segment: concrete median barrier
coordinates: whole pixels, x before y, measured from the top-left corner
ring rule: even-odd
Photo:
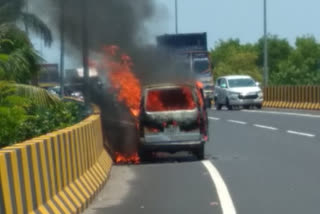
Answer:
[[[264,88],[264,99],[263,107],[280,108],[302,109],[311,110],[320,110],[320,86],[272,86]]]
[[[85,209],[100,189],[102,188],[106,181],[112,164],[112,160],[104,148],[103,143],[101,122],[99,114],[95,114],[83,121],[71,127],[36,138],[29,141],[17,144],[0,150],[0,213],[11,214],[42,213],[79,213]]]

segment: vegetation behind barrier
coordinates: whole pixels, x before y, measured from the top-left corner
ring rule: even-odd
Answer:
[[[85,118],[86,114],[84,105],[79,103],[69,101],[65,102],[58,100],[54,103],[48,104],[26,96],[20,96],[17,92],[17,88],[11,83],[0,81],[0,125],[1,129],[0,134],[0,147],[11,145],[17,142],[20,142],[44,134],[73,125]],[[37,99],[44,97],[34,92]],[[39,89],[41,93],[41,89]]]
[[[103,186],[107,179],[112,164],[112,160],[104,148],[100,116],[96,114],[73,126],[35,138],[31,140],[0,149],[0,213],[11,214],[40,213],[79,213],[85,209],[97,193]]]
[[[312,36],[305,36],[296,38],[295,44],[290,44],[287,39],[277,37],[269,34],[268,43],[269,73],[269,85],[320,85],[320,43]],[[214,75],[216,79],[220,76],[234,74],[246,74],[251,76],[256,80],[262,82],[263,64],[263,39],[261,39],[257,42],[244,44],[240,43],[240,40],[234,39],[227,40],[218,42],[210,54],[212,61]]]

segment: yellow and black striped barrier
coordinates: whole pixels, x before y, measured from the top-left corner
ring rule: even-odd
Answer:
[[[264,88],[264,100],[263,107],[280,108],[304,109],[311,110],[320,110],[320,86],[272,86]]]
[[[66,213],[79,213],[85,209],[96,194],[102,187],[106,181],[112,164],[112,160],[105,150],[103,145],[102,130],[100,116],[96,114],[91,116],[77,125],[18,144],[0,150],[0,214]]]

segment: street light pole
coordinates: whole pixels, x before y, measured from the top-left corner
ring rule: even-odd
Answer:
[[[65,48],[64,31],[64,24],[65,6],[65,0],[60,0],[60,87],[61,97],[63,97],[65,95],[64,90],[64,62]]]
[[[29,13],[29,0],[26,0],[25,3],[25,7],[26,13]],[[26,33],[29,37],[29,29],[27,23],[25,26]]]
[[[175,0],[175,26],[176,34],[178,34],[178,0]]]
[[[88,13],[87,4],[87,0],[82,0],[82,53],[83,69],[84,85],[83,90],[85,97],[84,95],[86,105],[89,105],[89,80],[89,68],[88,61],[89,57],[88,42],[88,28],[87,17]]]
[[[268,86],[268,80],[269,76],[268,71],[268,43],[267,20],[267,0],[264,0],[264,70],[264,86]]]

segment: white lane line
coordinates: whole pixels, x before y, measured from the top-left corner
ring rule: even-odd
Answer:
[[[236,210],[233,202],[227,187],[222,177],[219,172],[216,168],[210,161],[206,160],[207,161],[202,161],[202,163],[206,168],[207,169],[216,188],[217,192],[220,202],[223,214],[236,214]]]
[[[287,133],[288,133],[296,135],[305,136],[307,137],[314,138],[316,135],[308,133],[299,132],[290,130],[288,130]]]
[[[256,127],[270,130],[274,130],[275,131],[279,129],[274,127],[262,125],[256,124],[253,125]]]
[[[320,118],[320,115],[306,114],[297,113],[289,112],[283,112],[267,111],[251,110],[242,110],[243,112],[254,113],[270,114],[279,115],[296,116],[304,117],[315,118]]]
[[[210,117],[208,117],[209,119],[217,121],[221,119],[220,118]]]
[[[226,120],[229,122],[243,125],[246,125],[247,123],[242,121],[232,120]]]

